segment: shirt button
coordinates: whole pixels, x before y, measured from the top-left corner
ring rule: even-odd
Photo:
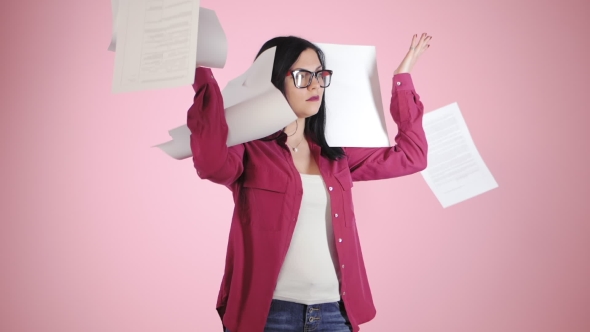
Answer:
[[[328,188],[330,192],[331,191],[333,190],[333,187],[330,187]]]
[[[338,214],[335,214],[336,219],[338,216]]]
[[[346,292],[343,292],[342,294],[343,296],[346,295]]]
[[[343,264],[342,267],[343,268],[346,266]]]
[[[343,241],[342,238],[338,238],[340,239],[337,241],[342,242]]]
[[[398,81],[396,84],[398,85],[396,86],[400,86],[401,84],[402,83]]]

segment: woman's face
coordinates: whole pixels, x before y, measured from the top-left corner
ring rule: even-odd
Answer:
[[[311,84],[306,88],[296,88],[292,75],[285,78],[285,92],[286,98],[291,107],[298,118],[306,118],[315,115],[318,111],[321,104],[324,90],[320,85],[316,77],[314,77]],[[292,71],[300,69],[304,69],[313,72],[323,69],[316,52],[312,49],[307,49],[302,52],[297,60],[289,70]]]

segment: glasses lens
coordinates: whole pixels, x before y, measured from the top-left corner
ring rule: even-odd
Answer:
[[[317,73],[317,77],[321,87],[327,87],[330,85],[331,79],[331,72],[327,70],[322,70]]]
[[[299,71],[295,73],[294,74],[294,80],[296,87],[300,88],[307,87],[309,84],[311,76],[311,73],[304,71]]]

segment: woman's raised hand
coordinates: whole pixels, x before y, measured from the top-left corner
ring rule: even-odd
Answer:
[[[432,36],[428,36],[425,32],[420,37],[420,38],[416,43],[417,35],[413,36],[409,51],[398,67],[394,72],[394,74],[405,73],[409,73],[418,59],[429,47]]]

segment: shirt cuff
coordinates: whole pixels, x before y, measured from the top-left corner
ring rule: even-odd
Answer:
[[[193,88],[197,91],[198,87],[205,85],[209,83],[214,83],[215,79],[212,72],[210,68],[201,67],[197,67],[195,73],[195,79],[193,84]]]
[[[412,79],[410,73],[400,73],[393,76],[393,90],[401,91],[405,90],[406,91],[410,91],[414,90],[414,87]]]

